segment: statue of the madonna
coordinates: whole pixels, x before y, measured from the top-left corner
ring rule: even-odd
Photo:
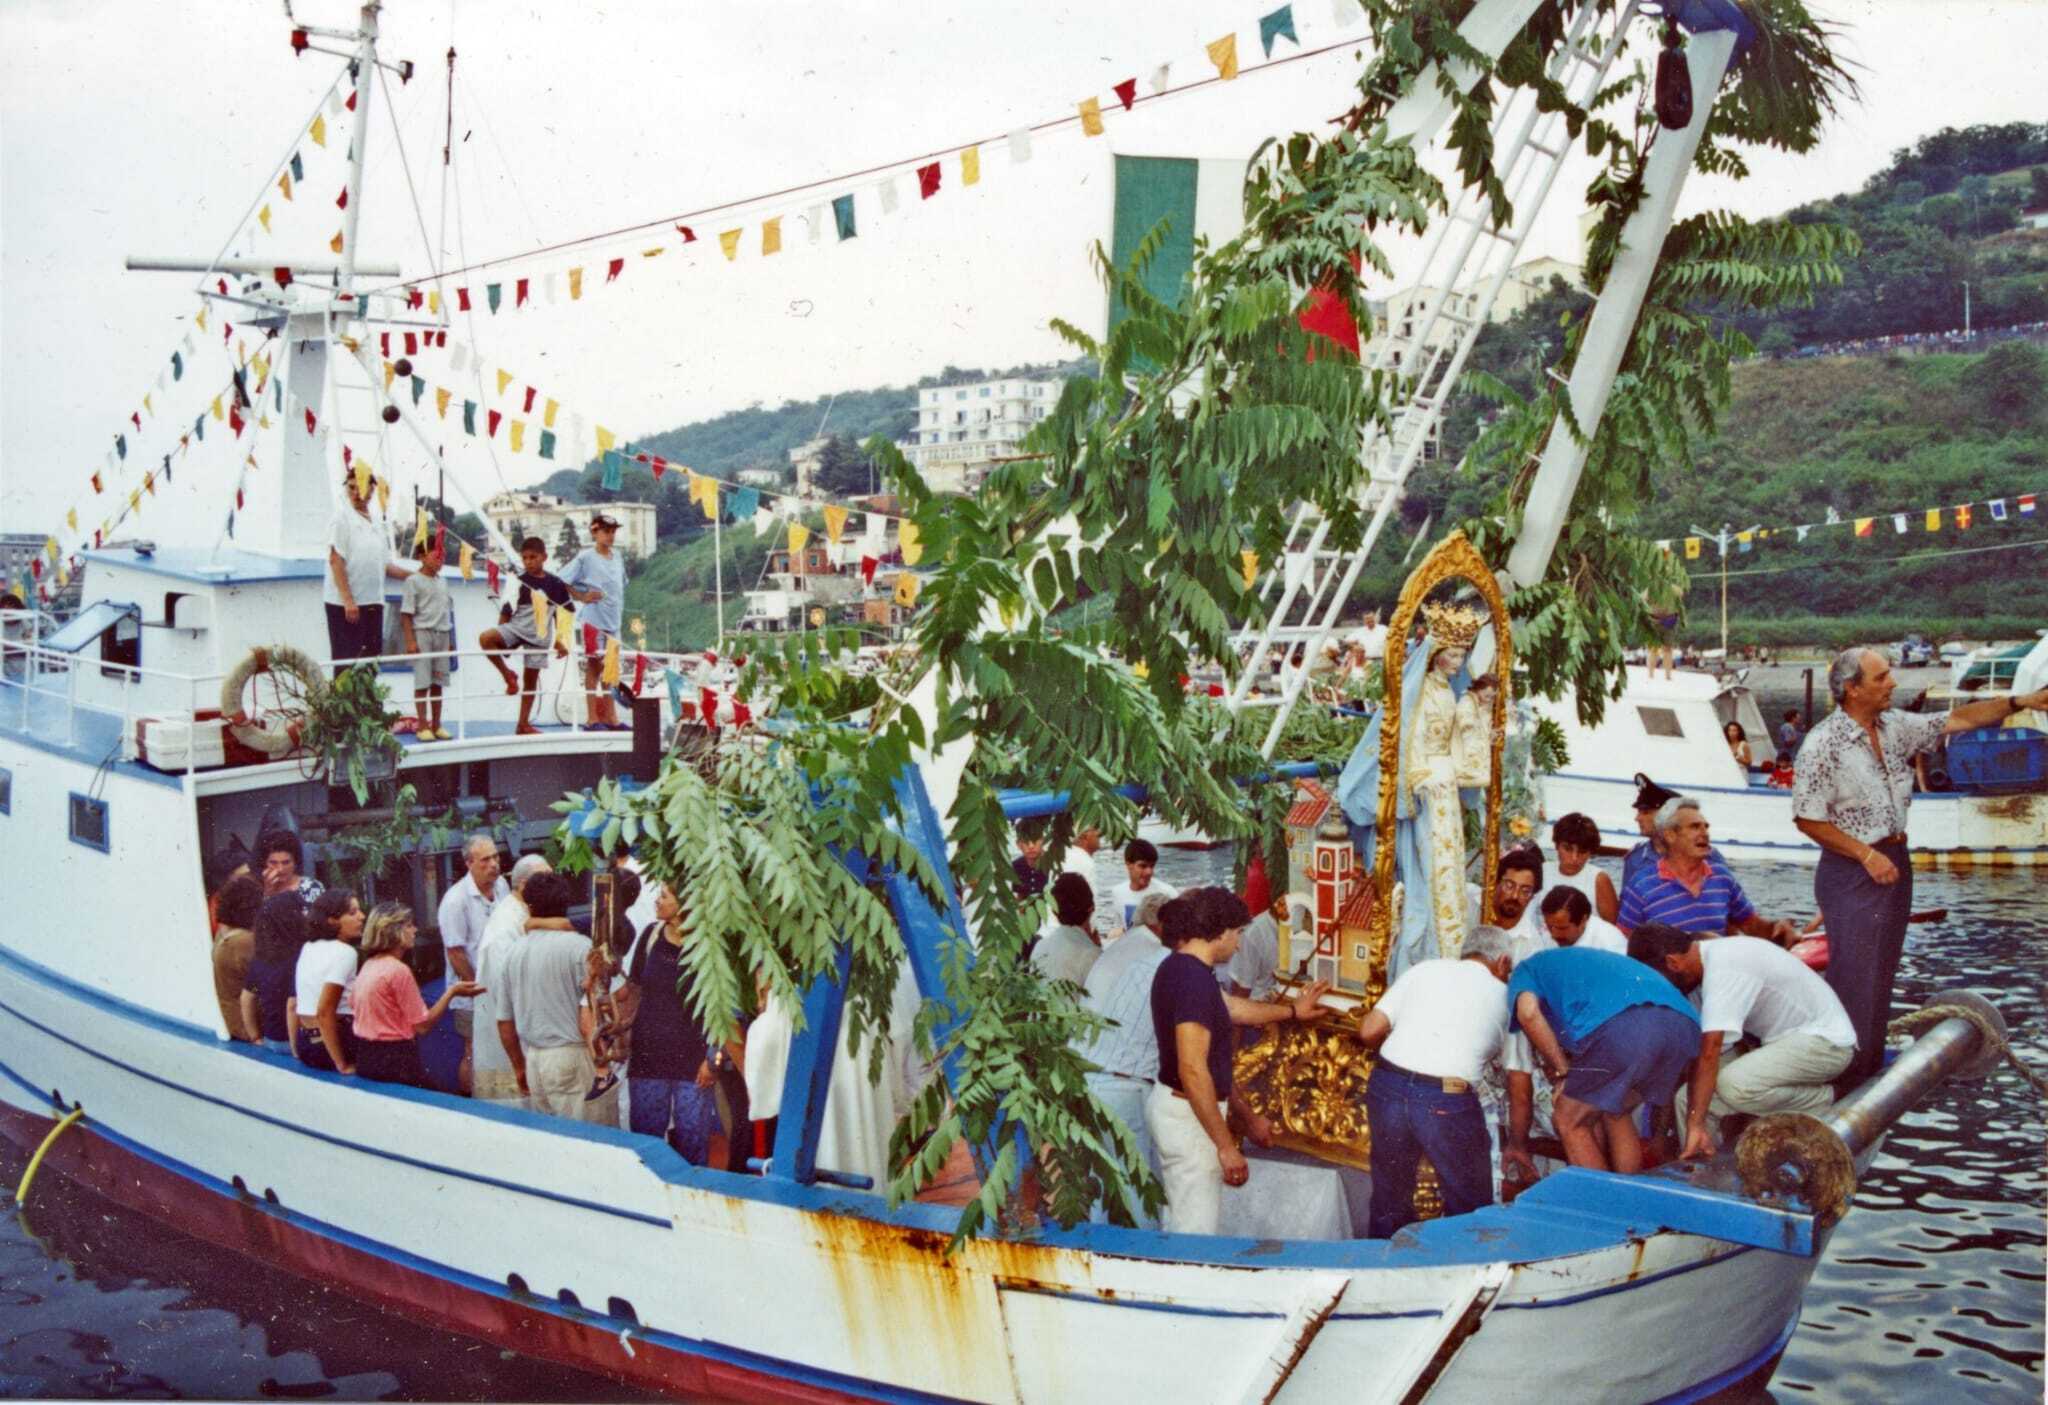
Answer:
[[[1488,617],[1467,607],[1428,605],[1421,610],[1427,630],[1423,645],[1407,658],[1403,671],[1398,719],[1402,729],[1396,808],[1396,867],[1406,892],[1400,931],[1394,936],[1387,978],[1390,982],[1416,961],[1459,955],[1468,927],[1464,810],[1482,804],[1491,769],[1492,675],[1471,681],[1465,667],[1473,643]],[[1338,794],[1362,856],[1370,863],[1379,796],[1379,736],[1385,709],[1370,723],[1339,780]]]

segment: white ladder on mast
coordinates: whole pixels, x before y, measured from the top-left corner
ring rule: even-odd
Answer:
[[[1347,598],[1440,418],[1441,411],[1571,149],[1562,112],[1539,112],[1534,92],[1522,90],[1495,117],[1492,130],[1497,170],[1513,211],[1509,228],[1496,228],[1483,192],[1466,186],[1432,236],[1416,286],[1421,303],[1406,310],[1398,334],[1391,324],[1372,339],[1360,373],[1391,372],[1402,377],[1391,415],[1392,432],[1368,428],[1360,451],[1368,473],[1357,503],[1373,513],[1359,545],[1350,551],[1324,547],[1332,522],[1310,502],[1297,507],[1281,559],[1270,563],[1258,588],[1266,619],[1239,632],[1233,641],[1244,658],[1227,703],[1232,709],[1271,708],[1275,712],[1260,749],[1270,757],[1307,682],[1310,666],[1332,634]],[[1609,27],[1596,25],[1596,6],[1583,6],[1546,68],[1578,107],[1588,107],[1599,92],[1638,6],[1630,0]],[[1277,657],[1279,690],[1255,697],[1250,690]]]

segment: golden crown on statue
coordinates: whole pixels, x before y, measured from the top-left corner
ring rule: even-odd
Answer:
[[[1421,611],[1428,633],[1436,648],[1457,648],[1469,650],[1478,634],[1490,622],[1487,614],[1466,606],[1450,604],[1425,604]]]

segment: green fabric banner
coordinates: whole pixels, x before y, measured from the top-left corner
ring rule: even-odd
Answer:
[[[1171,305],[1181,302],[1192,266],[1199,164],[1195,159],[1116,156],[1115,161],[1115,203],[1111,247],[1112,262],[1120,269],[1128,265],[1143,240],[1163,218],[1169,222],[1160,246],[1142,276],[1142,284],[1150,294]],[[1120,297],[1111,296],[1107,326],[1112,334],[1127,314]]]

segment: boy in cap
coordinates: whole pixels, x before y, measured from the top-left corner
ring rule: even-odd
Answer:
[[[584,671],[588,702],[587,730],[623,730],[608,689],[599,686],[606,650],[622,630],[622,606],[626,580],[623,558],[613,550],[620,522],[601,510],[590,523],[592,545],[579,552],[562,573],[562,579],[583,607],[579,614],[585,648]]]

